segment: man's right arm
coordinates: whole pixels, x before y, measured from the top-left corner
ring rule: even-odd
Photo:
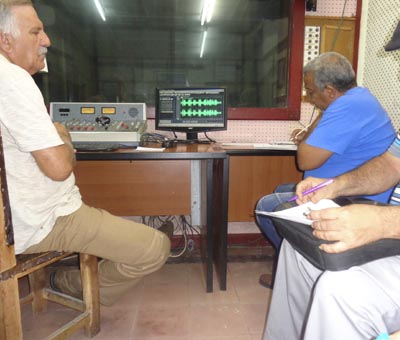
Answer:
[[[396,185],[400,180],[400,158],[393,155],[387,151],[385,153],[369,161],[360,167],[352,171],[342,175],[334,179],[333,183],[308,195],[303,197],[301,193],[322,182],[327,179],[319,179],[310,177],[299,183],[296,188],[296,193],[299,198],[299,203],[311,200],[316,202],[323,198],[334,198],[340,196],[370,195],[380,193],[387,190],[391,187]]]

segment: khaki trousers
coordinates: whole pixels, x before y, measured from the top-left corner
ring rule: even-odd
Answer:
[[[141,278],[161,268],[168,258],[170,251],[170,242],[167,236],[155,229],[145,225],[114,216],[104,210],[91,207],[84,204],[72,215],[59,217],[53,229],[47,237],[39,243],[27,249],[24,253],[33,253],[53,250],[85,253],[98,256],[102,259],[99,264],[100,302],[105,305],[111,305],[138,282]],[[79,270],[57,270],[57,284],[61,290],[77,295],[81,294],[81,287]]]

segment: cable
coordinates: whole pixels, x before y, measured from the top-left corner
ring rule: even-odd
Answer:
[[[338,25],[330,48],[329,51],[333,51],[334,48],[336,44],[344,19],[344,15],[346,7],[348,0],[345,0],[344,3],[341,16],[340,21]],[[310,122],[306,125],[302,124],[304,123],[299,122],[299,124],[303,126],[303,130],[302,128],[294,137],[294,139],[303,132],[305,131],[311,126],[313,118],[316,108],[316,106],[314,105],[310,120],[308,121]]]
[[[194,236],[194,232],[199,235],[200,235],[200,230],[193,226],[187,221],[185,216],[183,215],[180,216],[183,225],[185,226],[185,231],[187,227],[190,231],[192,236]]]
[[[341,30],[341,26],[342,26],[344,20],[344,16],[346,5],[348,0],[345,0],[344,3],[342,12],[340,21],[335,33],[334,39],[333,40],[329,51],[333,51],[334,48],[339,34]]]
[[[180,224],[177,220],[177,222],[176,226],[180,226],[181,228],[184,241],[184,247],[182,251],[180,253],[176,254],[170,254],[169,257],[174,258],[180,257],[181,256],[186,252],[188,241],[187,242],[187,237],[186,233],[185,226],[184,224]],[[175,219],[176,221],[176,218]]]
[[[208,141],[212,143],[216,143],[216,140],[210,138],[207,134],[207,132],[204,132],[204,134]]]
[[[194,237],[195,234],[200,235],[200,231],[199,228],[193,226],[189,223],[184,215],[180,215],[178,220],[177,216],[142,216],[142,223],[156,229],[158,229],[162,226],[168,222],[171,222],[174,226],[174,234],[177,234],[178,228],[181,233],[182,237],[176,249],[180,248],[182,242],[183,240],[183,249],[176,254],[171,253],[169,257],[174,258],[180,257],[185,253],[188,248],[188,238],[189,234]]]
[[[196,143],[201,144],[205,144],[216,143],[216,140],[213,139],[209,137],[205,131],[203,132],[206,138],[207,139],[189,139],[191,140],[185,139],[179,139],[177,136],[175,131],[173,131],[174,136],[175,140],[174,141],[178,143],[185,144],[194,144]]]

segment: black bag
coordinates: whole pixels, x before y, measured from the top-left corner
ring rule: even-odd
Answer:
[[[290,221],[274,217],[271,217],[273,223],[277,229],[278,233],[284,238],[301,254],[316,267],[322,270],[338,271],[347,269],[353,266],[357,266],[374,260],[390,256],[400,255],[400,240],[396,239],[387,239],[381,240],[356,248],[339,253],[327,253],[319,249],[319,245],[328,242],[316,238],[312,233],[312,228],[308,225]],[[379,202],[362,198],[349,198],[341,197],[334,200],[338,205],[342,206],[350,204],[362,204],[385,205]],[[291,203],[284,203],[278,206],[277,211],[296,206],[295,202]]]

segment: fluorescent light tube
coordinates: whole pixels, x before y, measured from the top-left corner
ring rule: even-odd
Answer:
[[[210,0],[209,3],[207,11],[206,20],[207,24],[208,23],[211,21],[214,9],[215,3],[216,0]]]
[[[216,0],[204,0],[204,3],[202,11],[201,20],[201,25],[204,25],[204,22],[210,22],[213,14],[215,3]]]
[[[207,35],[207,31],[205,31],[207,30],[203,31],[203,35],[201,47],[200,54],[200,58],[204,57],[203,56],[204,49],[205,47],[205,43]]]
[[[99,1],[100,0],[94,0],[94,2],[99,13],[103,21],[107,21],[106,20],[105,16],[104,11]]]

